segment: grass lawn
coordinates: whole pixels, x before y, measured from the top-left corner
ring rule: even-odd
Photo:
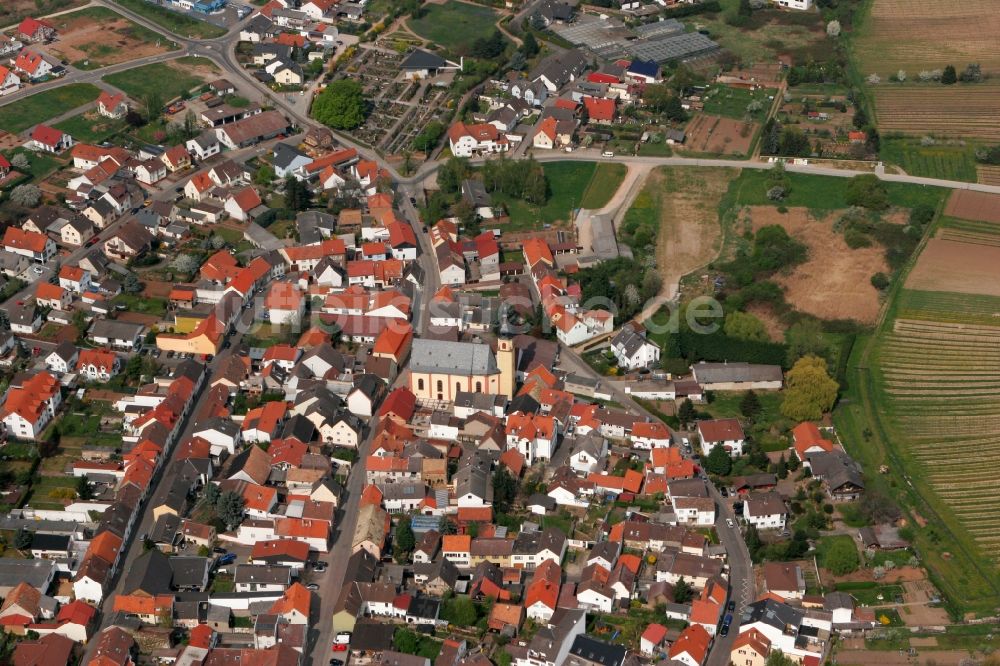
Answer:
[[[613,169],[623,165],[601,164],[601,170],[596,162],[553,162],[542,165],[549,183],[550,195],[544,206],[535,206],[519,199],[496,193],[492,195],[495,202],[502,204],[507,208],[511,222],[505,227],[512,231],[540,228],[558,221],[570,221],[573,210],[584,206],[584,202],[600,205],[588,207],[602,207],[614,193],[607,194],[606,190],[620,182],[624,175],[624,167],[620,171]]]
[[[293,342],[298,336],[289,332],[289,327],[273,326],[268,323],[260,323],[253,327],[243,338],[243,342],[252,347],[268,347],[284,343]]]
[[[640,144],[638,155],[642,156],[665,157],[673,156],[673,150],[671,146],[663,141],[658,142],[649,142]]]
[[[111,304],[118,305],[125,305],[128,311],[137,313],[154,315],[162,317],[166,315],[167,303],[166,299],[156,298],[151,298],[139,295],[122,293],[113,300]]]
[[[97,87],[88,83],[74,83],[39,93],[0,108],[0,129],[13,133],[19,133],[38,123],[44,122],[65,112],[96,100],[101,92]]]
[[[159,94],[164,102],[168,101],[178,96],[187,96],[190,90],[203,84],[204,80],[200,77],[186,72],[181,64],[153,63],[145,66],[109,75],[104,77],[105,81],[125,92],[133,98],[141,99],[154,92]]]
[[[76,141],[88,143],[100,143],[122,130],[125,126],[124,120],[109,119],[95,114],[89,119],[85,114],[79,114],[61,122],[54,126],[72,135]]]
[[[747,106],[756,100],[760,108],[751,114],[753,119],[762,121],[770,109],[772,100],[768,98],[774,94],[774,89],[767,89],[761,88],[755,91],[731,88],[724,85],[715,85],[705,94],[704,113],[736,119],[743,119],[747,113]]]
[[[186,37],[207,39],[219,37],[226,33],[225,29],[194,18],[188,15],[179,13],[158,5],[154,5],[144,0],[114,0],[117,4],[142,16],[171,32]]]
[[[63,161],[50,153],[28,150],[23,148],[19,148],[6,155],[9,159],[18,154],[23,154],[27,158],[29,165],[25,171],[31,175],[33,181],[37,182],[44,179],[62,165]]]
[[[698,410],[709,413],[712,418],[739,418],[765,451],[783,451],[788,449],[788,442],[771,434],[774,429],[783,432],[791,428],[795,424],[781,414],[780,407],[783,400],[783,393],[756,391],[762,410],[753,423],[749,424],[740,412],[740,405],[745,393],[740,392],[716,392],[712,403],[698,406]]]
[[[624,164],[599,163],[584,193],[581,205],[582,208],[595,209],[603,208],[611,199],[617,191],[625,177],[627,170]]]
[[[886,162],[900,165],[909,175],[970,182],[977,182],[977,176],[975,154],[975,146],[971,144],[961,145],[944,145],[922,146],[919,140],[900,138],[883,139],[879,156]]]
[[[869,606],[891,605],[896,603],[896,597],[903,595],[903,589],[901,585],[893,584],[882,585],[867,583],[842,583],[836,585],[836,590],[848,593],[852,596],[861,604]]]
[[[781,204],[788,207],[799,206],[820,210],[848,208],[846,195],[850,178],[794,173],[786,173],[791,190]],[[730,191],[735,197],[734,202],[739,205],[779,205],[767,199],[766,194],[771,184],[769,171],[745,169],[738,178],[732,182]],[[934,208],[949,191],[935,187],[890,182],[884,183],[890,203],[895,206],[911,208],[919,204],[928,204]]]
[[[857,547],[853,538],[847,535],[831,535],[818,538],[816,546],[816,557],[821,566],[827,566],[825,561],[834,545],[839,543],[848,544],[857,552]]]
[[[494,32],[497,14],[490,8],[450,0],[442,4],[429,4],[424,7],[424,14],[421,18],[408,20],[408,24],[413,32],[443,47],[461,53],[468,52],[472,44],[478,39],[490,36]]]
[[[76,483],[74,477],[64,476],[46,476],[40,477],[37,482],[33,483],[29,503],[33,506],[38,506],[37,502],[57,503],[62,499],[73,499],[77,496],[75,491]]]

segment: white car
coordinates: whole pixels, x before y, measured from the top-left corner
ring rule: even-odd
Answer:
[[[727,527],[734,530],[735,526],[734,521],[731,519],[727,518],[726,521]]]
[[[350,643],[351,636],[351,632],[339,632],[335,638],[334,643],[340,645],[346,645]]]

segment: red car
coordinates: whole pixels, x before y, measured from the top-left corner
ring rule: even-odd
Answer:
[[[348,644],[336,644],[336,643],[332,645],[332,652],[345,652],[348,648]]]

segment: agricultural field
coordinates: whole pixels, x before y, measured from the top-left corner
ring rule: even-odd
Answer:
[[[561,222],[570,222],[573,209],[584,207],[597,209],[605,205],[618,188],[625,176],[625,169],[622,165],[600,164],[593,162],[552,162],[542,165],[549,182],[550,195],[544,206],[535,206],[524,201],[496,193],[492,195],[495,202],[504,205],[508,210],[510,222],[506,228],[512,230],[524,230]]]
[[[173,11],[163,6],[151,4],[145,0],[114,0],[117,4],[142,16],[167,30],[183,37],[191,38],[210,39],[220,37],[226,33],[225,29],[197,19],[185,14]]]
[[[53,22],[59,32],[59,38],[48,50],[78,69],[89,70],[163,53],[177,48],[176,44],[157,32],[139,25],[112,10],[102,7],[91,7],[56,17]]]
[[[0,107],[0,129],[12,133],[19,133],[39,123],[44,122],[63,113],[96,100],[101,92],[96,86],[86,83],[75,83],[45,91]]]
[[[834,231],[835,213],[814,217],[807,208],[798,207],[790,208],[784,214],[771,206],[754,206],[747,209],[754,231],[764,226],[777,224],[786,229],[790,236],[804,243],[809,249],[808,259],[788,273],[775,278],[776,282],[785,288],[785,300],[798,311],[807,313],[822,319],[851,319],[864,324],[872,324],[876,321],[881,305],[878,292],[871,284],[870,277],[877,272],[889,273],[882,247],[875,246],[852,249],[847,245],[843,234]]]
[[[944,211],[946,215],[971,220],[1000,224],[1000,196],[967,190],[956,190],[949,199]]]
[[[916,544],[935,584],[945,593],[954,612],[992,612],[1000,598],[996,575],[1000,546],[1000,504],[992,462],[1000,453],[1000,296],[986,292],[983,282],[996,282],[974,271],[982,253],[1000,252],[1000,225],[987,219],[968,220],[946,217],[939,222],[935,238],[929,242],[890,308],[890,315],[860,358],[854,358],[858,392],[836,416],[849,448],[870,467],[887,464],[904,505],[909,505],[917,531]],[[961,210],[964,202],[949,202],[949,210]]]
[[[428,4],[424,6],[424,13],[420,18],[407,20],[411,31],[437,45],[460,54],[468,53],[473,43],[478,39],[490,36],[493,33],[498,16],[491,8],[450,0],[442,4]]]
[[[902,138],[883,138],[879,155],[884,162],[899,165],[908,175],[972,182],[977,182],[977,174],[974,146],[962,142],[948,143],[937,143],[928,146],[922,145],[919,140]]]
[[[1000,106],[1000,82],[993,80],[978,84],[958,84],[954,86],[946,86],[938,84],[890,85],[880,85],[873,88],[879,130],[884,133],[897,132],[912,136],[932,135],[936,137],[963,138],[985,141],[1000,141],[1000,123],[996,123],[997,111]]]
[[[1000,166],[979,164],[976,165],[977,177],[977,182],[988,185],[1000,186]]]
[[[912,77],[922,70],[941,69],[950,63],[960,70],[969,62],[980,62],[984,73],[1000,71],[1000,42],[995,38],[1000,31],[1000,17],[994,0],[965,0],[961,2],[943,3],[932,0],[875,0],[853,38],[853,53],[863,76],[876,72],[884,80],[902,68]]]
[[[686,128],[686,139],[682,150],[687,152],[726,155],[747,155],[761,126],[755,122],[749,123],[739,120],[698,113]]]
[[[179,96],[186,97],[190,91],[208,81],[218,70],[210,61],[201,58],[185,57],[163,63],[155,63],[105,76],[105,81],[123,91],[131,97],[141,100],[153,92],[159,94],[164,102]]]

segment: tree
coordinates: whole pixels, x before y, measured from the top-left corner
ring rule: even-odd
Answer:
[[[498,467],[493,475],[492,482],[494,493],[494,499],[493,504],[494,508],[497,513],[506,513],[510,508],[516,496],[517,488],[517,481],[509,472],[505,467]]]
[[[445,130],[445,126],[440,121],[431,121],[425,125],[420,133],[414,138],[413,143],[414,149],[426,152],[429,152],[435,148]]]
[[[293,211],[302,211],[307,209],[311,203],[311,193],[307,185],[303,182],[292,176],[288,176],[285,180],[285,194],[286,208]]]
[[[848,205],[859,206],[878,211],[886,210],[889,206],[888,192],[882,182],[873,174],[863,174],[852,178],[848,184],[846,198]]]
[[[747,528],[744,538],[749,552],[752,559],[759,550],[762,544],[757,527],[751,523]]]
[[[41,191],[36,185],[30,184],[22,184],[14,188],[10,195],[10,199],[13,203],[23,207],[32,208],[38,206],[41,199]]]
[[[782,454],[776,466],[775,472],[777,477],[780,479],[785,479],[788,475],[788,469],[787,462],[785,458],[784,454]]]
[[[329,84],[315,100],[313,106],[313,116],[321,122],[335,129],[348,130],[357,128],[363,123],[367,114],[367,105],[363,95],[363,88],[360,83],[352,79],[339,79]]]
[[[890,285],[890,279],[885,273],[879,272],[871,275],[871,283],[873,287],[880,291],[885,290]]]
[[[797,662],[786,656],[785,656],[781,650],[773,650],[768,656],[765,666],[796,666]]]
[[[982,81],[982,75],[980,63],[969,63],[959,77],[962,82],[966,82],[977,83]]]
[[[477,39],[471,46],[471,56],[488,60],[494,59],[503,54],[506,46],[505,40],[499,29],[495,29],[490,36]]]
[[[22,527],[16,531],[13,544],[16,549],[22,551],[27,550],[31,545],[33,538],[33,532],[32,532]]]
[[[86,501],[92,498],[92,493],[87,476],[85,475],[77,478],[76,485],[76,492],[79,499],[83,501]]]
[[[185,139],[190,139],[196,137],[201,131],[199,127],[193,111],[188,110],[185,115],[183,123],[183,135]]]
[[[29,167],[30,163],[26,155],[22,153],[17,153],[12,157],[10,161],[12,166],[16,169],[21,170],[27,169]]]
[[[761,413],[762,409],[759,399],[754,391],[748,390],[744,395],[740,403],[740,412],[742,416],[752,420]]]
[[[126,293],[134,294],[142,291],[143,287],[142,283],[138,279],[135,273],[129,272],[126,275],[123,281],[123,288]]]
[[[800,358],[786,375],[786,386],[785,397],[781,405],[781,413],[789,418],[797,421],[816,420],[832,408],[836,400],[839,387],[837,382],[828,375],[826,361],[819,357],[811,355]]]
[[[393,635],[393,644],[397,651],[406,654],[416,654],[419,647],[419,638],[416,633],[408,629],[403,629],[396,631]]]
[[[678,419],[682,424],[690,422],[694,420],[697,414],[693,403],[689,398],[685,398],[680,405],[678,412]]]
[[[450,624],[462,627],[469,627],[474,626],[478,618],[477,610],[475,605],[469,597],[463,596],[450,598],[444,603],[441,614],[443,619],[447,620]]]
[[[215,234],[209,239],[209,243],[212,249],[216,250],[220,250],[226,246],[227,242],[224,237],[217,234]]]
[[[270,164],[263,163],[254,176],[254,181],[257,185],[264,186],[270,186],[276,176],[273,168]]]
[[[781,201],[785,198],[786,194],[785,188],[781,186],[773,186],[767,190],[766,195],[768,200],[775,201]]]
[[[244,511],[244,501],[241,495],[233,491],[227,491],[220,495],[216,504],[216,515],[225,525],[227,529],[233,529],[242,522]]]
[[[539,12],[535,12],[530,19],[530,23],[531,27],[535,30],[541,31],[546,29],[547,27],[545,19]]]
[[[765,342],[769,342],[770,338],[763,322],[752,314],[738,311],[733,311],[726,315],[724,322],[723,331],[727,336],[743,340]]]
[[[439,166],[437,174],[437,184],[441,191],[446,194],[454,194],[460,191],[462,181],[468,177],[470,168],[466,158],[452,157]]]
[[[794,448],[790,452],[787,464],[788,470],[793,472],[797,470],[800,466],[801,462]]]
[[[675,603],[682,604],[686,603],[692,599],[694,595],[694,591],[690,583],[683,577],[681,577],[674,586],[673,594]]]
[[[720,476],[727,476],[730,472],[732,468],[732,459],[729,452],[720,444],[716,444],[711,450],[709,454],[704,460],[704,467],[709,473]]]
[[[841,23],[835,19],[828,22],[826,28],[826,32],[828,36],[833,37],[838,37],[841,33]]]
[[[221,494],[219,486],[213,483],[210,483],[205,486],[203,497],[204,502],[210,507],[214,508],[218,502]]]
[[[158,120],[161,116],[163,112],[163,100],[159,92],[155,90],[152,90],[144,96],[142,100],[143,106],[143,114],[147,123],[152,123]]]
[[[395,531],[394,548],[394,557],[399,564],[406,562],[415,546],[415,536],[412,529],[409,517],[404,517],[398,523]]]
[[[827,544],[822,554],[821,565],[836,575],[845,575],[858,569],[859,559],[857,548],[852,540],[848,538],[838,537]]]
[[[952,85],[956,83],[958,79],[955,67],[949,64],[944,69],[941,76],[941,83],[945,85]]]
[[[521,48],[521,51],[526,58],[531,58],[539,52],[540,48],[538,43],[533,33],[529,32],[524,35]]]
[[[201,263],[196,256],[189,254],[179,254],[171,263],[171,267],[181,273],[190,274],[198,270]]]
[[[803,319],[792,325],[786,333],[786,342],[788,349],[787,357],[789,365],[793,364],[800,358],[807,355],[813,355],[825,357],[829,354],[830,348],[823,332],[821,323],[813,319]]]

